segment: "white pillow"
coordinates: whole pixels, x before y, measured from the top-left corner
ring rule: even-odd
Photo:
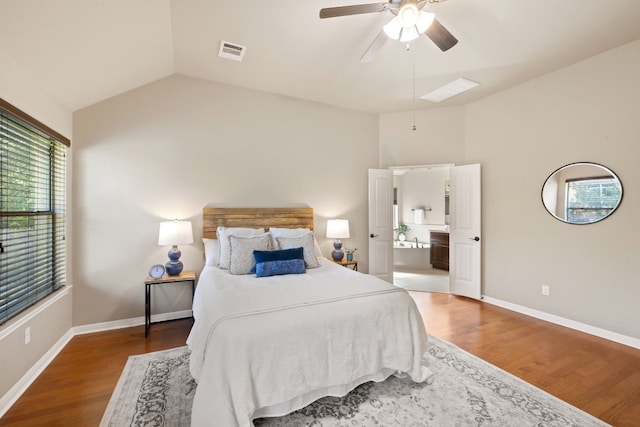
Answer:
[[[229,267],[231,251],[229,238],[233,235],[237,237],[250,237],[264,234],[265,232],[264,228],[254,228],[232,227],[225,227],[219,226],[216,231],[220,247],[220,252],[219,267],[223,269],[228,269]]]
[[[203,238],[202,240],[204,245],[205,255],[205,266],[218,266],[220,258],[220,245],[218,239],[213,239]]]
[[[312,231],[308,228],[286,228],[270,227],[269,232],[272,237],[273,247],[278,249],[277,238],[280,237],[300,237]],[[314,235],[314,255],[319,258],[323,256],[319,245]]]
[[[254,250],[266,251],[269,250],[270,244],[270,237],[268,233],[264,233],[263,235],[250,237],[244,237],[230,236],[230,242],[231,254],[230,259],[229,272],[236,275],[245,274],[250,274],[252,269],[255,265],[255,260],[253,254]]]
[[[320,266],[319,262],[314,253],[314,237],[312,232],[307,232],[307,234],[296,237],[277,237],[278,249],[287,249],[301,247],[303,248],[304,259],[307,268],[316,268]]]

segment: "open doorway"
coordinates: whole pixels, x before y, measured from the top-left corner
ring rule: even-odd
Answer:
[[[415,208],[408,207],[414,216],[414,225],[424,227],[429,233],[429,256],[432,267],[438,255],[447,256],[446,262],[449,267],[449,293],[478,299],[482,297],[481,267],[482,244],[481,233],[481,165],[477,164],[449,165],[450,181],[450,224],[429,224],[430,220],[415,221],[415,211],[430,212],[434,211],[433,207]],[[405,233],[404,241],[399,235],[400,229],[394,233],[393,220],[393,169],[369,169],[369,273],[393,284],[394,246],[394,238],[397,238],[397,244],[404,250],[420,251],[427,249],[424,241],[419,240],[427,235],[414,236],[415,248],[411,243],[412,236]],[[446,235],[446,247],[441,244],[434,246],[433,236],[439,233]],[[405,167],[398,169],[434,168],[435,166]],[[442,230],[433,230],[434,226],[441,226]],[[398,227],[400,219],[406,217],[398,215]],[[400,208],[400,203],[398,199],[398,213]],[[421,252],[410,252],[414,254]]]
[[[395,285],[410,290],[450,293],[449,268],[449,222],[450,164],[401,167],[393,167],[393,184],[394,190],[393,213],[394,240],[393,245],[393,281]]]

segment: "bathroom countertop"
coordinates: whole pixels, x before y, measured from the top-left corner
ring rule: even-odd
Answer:
[[[402,241],[394,240],[393,244],[393,248],[396,249],[415,249],[416,247],[416,243],[415,240],[408,240]],[[420,240],[417,244],[418,245],[417,249],[423,249],[430,248],[430,243],[428,242],[420,242]]]

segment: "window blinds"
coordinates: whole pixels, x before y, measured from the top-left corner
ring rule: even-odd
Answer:
[[[1,324],[63,286],[66,280],[65,201],[66,179],[66,146],[17,117],[0,109],[0,320]]]

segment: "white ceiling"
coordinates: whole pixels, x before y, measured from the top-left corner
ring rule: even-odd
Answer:
[[[443,53],[424,35],[412,43],[409,52],[404,44],[389,40],[371,63],[363,64],[358,61],[392,15],[386,12],[319,20],[320,8],[374,2],[370,0],[243,0],[0,0],[0,50],[71,111],[76,110],[174,73],[375,113],[464,104],[634,40],[640,39],[640,0],[451,0],[425,6],[460,42],[450,50]],[[438,104],[420,100],[418,96],[463,76],[481,83],[480,87]],[[221,39],[248,47],[243,62],[220,59],[217,54]]]

